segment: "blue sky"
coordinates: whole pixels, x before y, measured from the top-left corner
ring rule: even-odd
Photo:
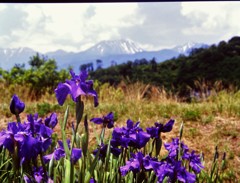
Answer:
[[[103,40],[129,39],[137,43],[141,47],[146,50],[158,50],[164,48],[168,48],[183,44],[189,41],[211,44],[217,43],[221,40],[228,40],[233,36],[239,35],[240,31],[239,16],[240,18],[240,2],[227,2],[222,1],[218,2],[212,2],[168,2],[136,3],[92,3],[44,4],[39,4],[35,3],[31,4],[12,4],[0,3],[0,48],[7,48],[29,47],[44,53],[61,49],[68,51],[81,51],[86,49]]]

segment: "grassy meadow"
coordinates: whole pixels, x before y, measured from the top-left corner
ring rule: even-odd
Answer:
[[[227,163],[224,178],[230,182],[234,182],[240,179],[240,92],[233,89],[227,90],[218,90],[212,91],[210,96],[204,99],[198,100],[192,100],[192,102],[184,102],[176,96],[165,92],[165,90],[149,85],[138,83],[127,85],[122,83],[117,87],[113,87],[106,84],[101,85],[95,81],[95,88],[99,95],[99,106],[94,108],[90,96],[85,102],[85,110],[89,118],[101,116],[111,111],[114,113],[115,122],[115,126],[120,126],[124,125],[127,119],[131,119],[135,122],[140,121],[143,128],[153,125],[156,121],[165,123],[171,118],[176,120],[172,133],[162,134],[163,141],[168,142],[179,134],[179,129],[182,122],[184,122],[183,140],[191,149],[195,149],[199,153],[204,153],[204,165],[208,171],[211,167],[211,163],[214,157],[215,147],[218,146],[219,158],[220,162],[225,151]],[[62,107],[58,105],[55,95],[47,93],[39,98],[35,97],[28,88],[19,85],[7,87],[3,84],[0,84],[0,99],[1,103],[0,112],[0,116],[1,130],[6,127],[8,122],[15,121],[15,117],[10,112],[9,105],[12,95],[16,93],[26,105],[25,111],[21,115],[22,121],[26,120],[26,115],[30,113],[34,113],[38,112],[40,117],[46,116],[52,112],[57,112],[59,121],[63,119],[63,114],[68,104],[70,107],[70,114],[74,114],[74,103],[69,96],[67,101]],[[94,143],[95,139],[95,134],[100,134],[100,127],[90,123],[90,128],[91,136],[90,143]],[[70,116],[67,126],[70,134],[71,123],[75,116]],[[60,127],[56,126],[59,132],[60,137]],[[84,129],[80,127],[79,130]]]

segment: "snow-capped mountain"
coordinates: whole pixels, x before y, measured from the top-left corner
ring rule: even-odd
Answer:
[[[179,53],[180,54],[189,55],[189,53],[193,50],[191,49],[200,48],[206,48],[210,47],[206,44],[202,43],[188,42],[189,43],[185,43],[184,45],[177,46],[173,48],[173,49]]]
[[[121,39],[122,40],[106,41],[102,41],[84,51],[78,52],[77,53],[71,52],[67,52],[63,50],[58,50],[53,52],[49,52],[44,55],[45,56],[50,59],[56,59],[59,69],[65,68],[65,69],[72,65],[75,71],[79,70],[80,65],[91,63],[93,63],[95,69],[96,67],[96,59],[102,60],[102,67],[105,68],[111,66],[113,62],[119,64],[126,62],[130,60],[142,59],[144,58],[148,60],[155,58],[157,62],[161,62],[171,58],[176,57],[180,54],[188,55],[192,48],[206,47],[207,45],[204,44],[192,43],[191,42],[181,46],[178,46],[172,49],[164,49],[157,51],[145,51],[133,41]],[[30,67],[28,63],[31,57],[35,55],[38,52],[30,48],[24,48],[15,48],[14,49],[6,48],[7,49],[0,48],[0,67],[6,70],[10,69],[16,64],[23,64],[24,62],[26,68]],[[44,54],[42,54],[39,52],[40,56]]]
[[[12,68],[15,64],[23,64],[23,63],[27,66],[28,61],[29,61],[31,56],[32,56],[37,52],[32,49],[24,47],[19,47],[21,48],[0,48],[0,67],[2,67],[4,69],[8,69]]]
[[[126,54],[133,54],[144,51],[143,50],[143,49],[135,43],[133,41],[121,39],[122,40],[118,40],[102,41],[87,50],[86,51],[87,54],[93,54],[101,56],[117,55]]]

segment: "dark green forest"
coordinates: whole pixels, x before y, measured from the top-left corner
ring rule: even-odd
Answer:
[[[177,58],[173,58],[160,63],[156,62],[155,58],[149,60],[143,59],[132,61],[127,61],[126,63],[105,69],[98,69],[90,73],[90,77],[103,83],[108,82],[112,85],[118,85],[122,80],[129,83],[140,81],[144,83],[149,83],[156,86],[163,87],[169,91],[176,92],[180,95],[185,95],[189,92],[189,88],[198,90],[195,81],[203,81],[208,84],[209,89],[211,89],[217,81],[221,81],[223,88],[227,88],[231,85],[240,88],[240,37],[233,37],[228,42],[222,41],[217,45],[213,45],[208,48],[203,48],[193,49],[188,56],[181,55]]]

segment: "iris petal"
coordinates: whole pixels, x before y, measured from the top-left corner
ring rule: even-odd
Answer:
[[[67,96],[71,91],[71,86],[66,83],[62,84],[63,83],[59,83],[57,88],[55,89],[56,97],[58,101],[59,105],[60,105],[62,106],[65,101]]]
[[[82,154],[82,150],[77,148],[73,148],[72,151],[71,160],[74,164],[81,158]]]

